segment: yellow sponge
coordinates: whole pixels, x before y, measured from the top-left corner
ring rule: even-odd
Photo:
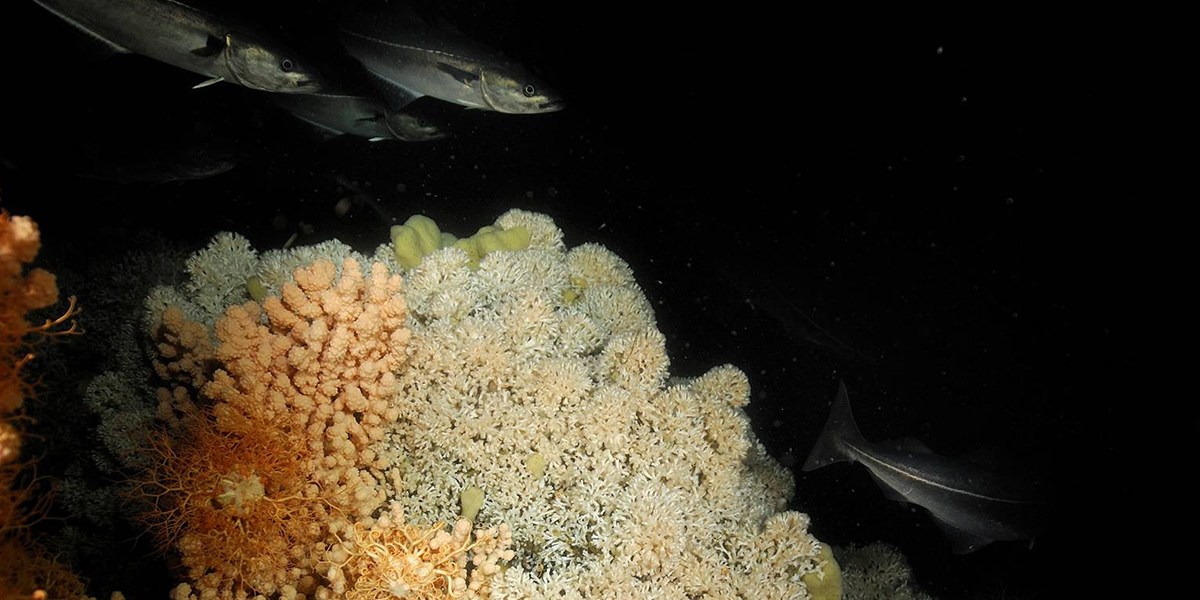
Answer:
[[[473,522],[482,506],[485,496],[482,488],[471,486],[464,489],[460,494],[461,510],[460,517]]]
[[[801,578],[813,600],[841,600],[843,592],[842,579],[840,568],[833,556],[831,549],[828,544],[821,543],[818,559],[822,566],[820,573],[806,573]]]
[[[391,227],[390,235],[397,261],[404,268],[408,269],[417,266],[423,257],[442,247],[442,235],[435,222],[431,219],[422,215],[413,215],[404,224]]]
[[[502,250],[511,251],[519,250],[528,247],[530,240],[530,234],[524,226],[518,226],[506,230],[491,226],[482,227],[474,236],[456,241],[453,245],[464,250],[470,258],[472,268],[477,268],[480,260],[489,253]]]
[[[459,239],[449,233],[441,232],[433,220],[422,215],[411,216],[403,225],[392,226],[390,235],[398,264],[405,269],[410,269],[418,265],[424,257],[439,249],[451,246],[459,247],[469,255],[471,268],[477,268],[480,260],[489,253],[500,250],[514,251],[528,247],[530,242],[530,233],[524,226],[502,229],[491,226],[483,227],[474,235],[469,238]]]

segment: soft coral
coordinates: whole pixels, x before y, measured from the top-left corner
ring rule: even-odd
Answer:
[[[59,297],[54,275],[42,269],[27,269],[25,265],[34,259],[40,248],[40,234],[36,223],[28,217],[11,215],[0,209],[0,566],[0,599],[63,597],[82,597],[83,584],[64,567],[56,562],[35,544],[29,528],[44,516],[50,498],[41,478],[31,474],[35,462],[20,463],[21,431],[14,423],[25,399],[33,394],[33,387],[24,377],[23,368],[35,357],[28,347],[32,342],[30,336],[54,336],[78,333],[75,323],[65,326],[78,313],[74,297],[60,317],[33,326],[26,318],[28,312],[53,305]]]

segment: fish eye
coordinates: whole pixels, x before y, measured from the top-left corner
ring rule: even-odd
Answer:
[[[292,60],[286,58],[281,61],[280,66],[281,69],[286,72],[292,71],[295,65]]]
[[[427,120],[423,118],[419,118],[418,117],[417,122],[419,126],[424,127],[428,126],[429,124]]]
[[[527,97],[533,97],[536,93],[536,88],[531,84],[526,83],[522,90],[523,94]]]

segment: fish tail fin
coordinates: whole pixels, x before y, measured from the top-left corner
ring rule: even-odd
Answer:
[[[847,452],[845,442],[861,441],[863,439],[852,414],[844,381],[839,381],[839,389],[828,420],[814,447],[808,456],[802,468],[803,471],[810,471],[833,463],[850,461],[854,458]]]

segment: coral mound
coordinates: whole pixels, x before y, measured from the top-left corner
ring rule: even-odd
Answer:
[[[401,268],[391,243],[379,246],[368,276],[358,268],[367,259],[337,243],[258,254],[235,235],[222,234],[189,261],[189,273],[217,283],[154,291],[147,300],[150,331],[160,342],[158,412],[165,438],[139,486],[152,505],[151,522],[182,557],[189,581],[175,589],[174,598],[393,598],[591,599],[809,598],[805,576],[822,573],[821,544],[808,533],[808,516],[784,510],[793,493],[793,479],[755,439],[745,408],[750,400],[750,380],[736,367],[720,365],[697,377],[672,377],[666,338],[657,326],[652,308],[625,261],[595,243],[568,248],[550,217],[513,209],[495,221],[496,230],[527,232],[529,242],[473,256],[460,247],[431,245]],[[231,283],[250,280],[259,305]],[[225,305],[224,316],[210,321],[211,307]]]

